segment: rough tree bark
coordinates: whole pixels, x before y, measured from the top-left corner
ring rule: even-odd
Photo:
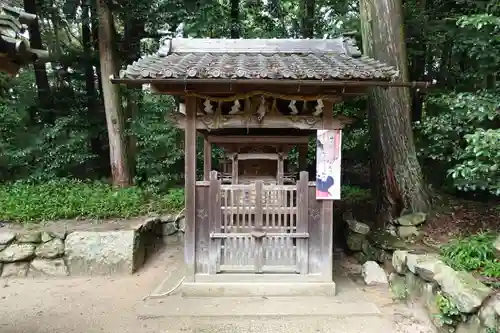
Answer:
[[[45,65],[46,64],[34,62],[35,80],[37,88],[37,92],[41,107],[45,109],[43,122],[52,124],[55,120],[55,115],[50,106],[52,94]],[[43,49],[41,34],[38,19],[35,22],[29,25],[28,30],[30,38],[30,46],[36,49]],[[37,15],[37,8],[35,0],[24,0],[24,11]]]
[[[114,39],[115,39],[113,26],[114,22],[106,0],[97,0],[97,10],[99,18],[98,36],[99,42],[100,65],[102,80],[102,91],[106,115],[108,133],[110,156],[110,161],[113,184],[117,186],[124,187],[131,185],[132,181],[128,161],[127,146],[124,121],[124,114],[118,86],[111,83],[110,77],[118,74],[118,69],[116,59]]]
[[[96,65],[96,55],[97,45],[93,48],[91,26],[90,9],[91,5],[87,2],[83,2],[81,7],[82,11],[82,36],[85,82],[87,113],[92,128],[100,128],[106,124],[104,108],[99,104],[95,75],[93,66]],[[103,140],[100,131],[96,130],[91,130],[90,137],[90,145],[92,153],[99,157],[98,168],[94,171],[98,174],[109,174],[107,167],[109,164],[109,155],[108,151],[104,149]]]
[[[302,25],[301,23],[302,37],[305,38],[314,38],[315,11],[315,0],[302,0],[301,4],[302,8]]]
[[[430,194],[424,181],[421,168],[416,155],[410,118],[410,96],[408,88],[373,88],[369,96],[369,129],[371,137],[371,169],[376,200],[377,225],[383,228],[388,221],[401,215],[403,211],[409,212],[414,211],[427,212],[430,208]],[[361,26],[363,41],[363,48],[366,55],[398,68],[402,79],[408,80],[407,58],[404,38],[401,0],[360,0]]]
[[[425,14],[431,1],[423,0],[419,0],[415,2],[417,13],[417,17],[422,19],[418,23],[412,26],[407,29],[407,37],[413,37],[408,40],[407,45],[410,49],[412,46],[415,51],[415,53],[412,58],[409,70],[409,79],[412,81],[421,81],[425,79],[425,72],[426,74],[428,46],[424,41],[424,30],[427,24],[427,17]],[[420,121],[422,117],[423,107],[423,99],[418,89],[413,89],[411,92],[412,108],[412,122]],[[412,36],[408,36],[408,34],[412,34]]]
[[[132,132],[132,125],[138,114],[142,100],[142,87],[140,84],[139,86],[129,87],[126,97],[127,102],[125,110],[126,128],[129,134],[127,135],[128,157],[131,177],[136,174],[136,162],[137,144],[136,139]],[[141,52],[141,39],[145,34],[145,19],[138,17],[130,17],[125,24],[124,39],[124,63],[129,64],[140,58]]]
[[[97,10],[97,0],[90,0],[91,3],[90,8],[91,33],[92,45],[95,51],[99,49],[99,39],[98,34],[99,34],[98,30],[99,26],[99,16]],[[100,63],[98,59],[95,59],[93,63],[96,69],[97,78],[98,84],[98,97],[102,102],[99,104],[103,104],[102,90],[102,78],[101,74]]]
[[[240,8],[239,10],[240,1],[238,0],[231,0],[231,4],[230,17],[231,24],[230,35],[232,39],[236,39],[239,38],[241,33],[240,28]]]

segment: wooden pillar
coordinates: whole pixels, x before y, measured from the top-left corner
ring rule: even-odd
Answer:
[[[322,231],[320,249],[321,247],[322,259],[321,261],[322,265],[322,275],[327,283],[333,280],[333,228],[333,200],[322,200],[321,213],[321,217]],[[333,118],[333,102],[325,99],[324,104],[323,119],[324,129],[329,130],[334,129]]]
[[[238,162],[238,153],[233,153],[231,159],[232,157],[232,165],[231,163],[232,169],[232,178],[231,183],[234,184],[238,184],[239,169]]]
[[[212,145],[205,136],[204,141],[204,178],[205,182],[210,180],[210,174],[212,167]]]
[[[277,183],[278,185],[282,185],[284,182],[284,156],[282,152],[278,153],[277,164]]]
[[[185,140],[185,215],[186,223],[185,227],[184,254],[186,267],[185,282],[194,282],[195,268],[195,224],[196,218],[195,197],[196,175],[196,97],[190,96],[186,96],[186,115]]]
[[[309,212],[308,208],[309,202],[309,194],[308,181],[309,177],[307,171],[301,171],[299,179],[297,183],[297,202],[298,214],[297,233],[309,233]],[[300,274],[305,275],[309,274],[309,239],[305,238],[297,239],[296,244],[297,270]]]
[[[307,144],[305,145],[299,145],[298,148],[298,165],[299,171],[307,171],[307,158],[308,150],[308,146]]]

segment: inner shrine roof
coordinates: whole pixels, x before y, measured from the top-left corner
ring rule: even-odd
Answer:
[[[395,68],[370,58],[363,56],[351,38],[342,37],[334,39],[203,39],[178,38],[169,39],[157,54],[143,57],[120,72],[120,80],[146,80],[191,79],[222,79],[319,80],[375,80],[390,81],[398,79],[399,73]]]

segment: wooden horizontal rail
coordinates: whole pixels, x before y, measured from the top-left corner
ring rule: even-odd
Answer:
[[[262,212],[266,214],[280,214],[290,216],[297,214],[298,210],[297,207],[287,207],[283,206],[285,200],[277,200],[274,202],[272,201],[267,204],[268,206],[262,206]],[[237,207],[228,207],[222,206],[221,210],[229,214],[245,214],[249,215],[254,214],[256,215],[256,210],[255,206]]]
[[[251,237],[251,233],[211,233],[209,238],[216,239],[241,238],[244,238]],[[266,233],[264,237],[277,237],[296,238],[300,238],[302,239],[309,238],[309,233]]]
[[[279,160],[280,158],[280,155],[276,153],[239,153],[235,155],[238,160]],[[288,155],[284,155],[282,156],[281,156],[283,159],[287,159]]]
[[[221,188],[223,189],[227,187],[228,190],[230,185],[231,186],[242,186],[245,188],[243,189],[248,189],[250,187],[254,187],[254,185],[250,184],[235,184],[233,185],[223,184]],[[207,181],[197,181],[195,186],[209,186],[211,182]],[[284,188],[280,188],[280,189],[285,190],[289,190],[290,188],[287,187],[290,187],[296,188],[296,185],[278,185],[281,187],[285,186],[288,188],[282,189]],[[308,182],[308,186],[311,187],[316,187],[316,182]],[[274,185],[264,185],[264,189],[267,186],[276,186]],[[231,179],[224,179],[225,181]],[[236,187],[232,187],[233,190]]]
[[[276,144],[307,144],[309,141],[309,137],[310,133],[305,132],[303,136],[264,136],[246,135],[242,136],[232,135],[223,136],[221,135],[208,135],[207,138],[208,141],[215,144],[239,144],[243,143],[246,144],[250,142],[253,144],[267,144],[271,143]]]
[[[255,272],[255,266],[251,265],[220,265],[220,272],[223,273],[219,275],[225,278],[232,273],[242,273]],[[270,275],[274,278],[274,275],[278,275],[280,273],[298,273],[295,264],[288,265],[263,265],[260,273],[275,273]],[[262,274],[257,274],[253,273],[253,280],[255,281],[257,277]],[[235,275],[240,277],[240,274]],[[267,275],[266,278],[270,278]]]
[[[232,184],[234,185],[223,184],[221,188],[227,188],[228,190],[230,186],[241,186],[245,188],[243,189],[247,189],[250,187],[256,187],[252,184]],[[296,185],[278,185],[278,188],[279,186],[281,190],[289,190],[292,188],[296,189]],[[196,186],[208,186],[210,185],[210,181],[196,181]],[[316,182],[312,181],[313,182],[308,182],[308,186],[311,187],[316,187]],[[264,185],[264,190],[265,188],[270,186],[274,187],[277,185]],[[236,187],[232,187],[233,190]],[[285,186],[287,188],[282,188]]]
[[[294,185],[273,185],[275,184],[270,185],[264,184],[263,187],[263,191],[269,191],[267,192],[278,191],[296,191],[298,186]],[[255,184],[233,184],[229,185],[221,185],[221,191],[240,190],[244,190],[246,191],[251,190],[255,190]]]

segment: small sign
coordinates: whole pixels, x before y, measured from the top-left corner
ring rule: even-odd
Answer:
[[[340,200],[341,194],[341,186],[340,182],[341,178],[341,140],[342,134],[341,130],[317,130],[317,146],[316,169],[316,199],[321,200]]]

